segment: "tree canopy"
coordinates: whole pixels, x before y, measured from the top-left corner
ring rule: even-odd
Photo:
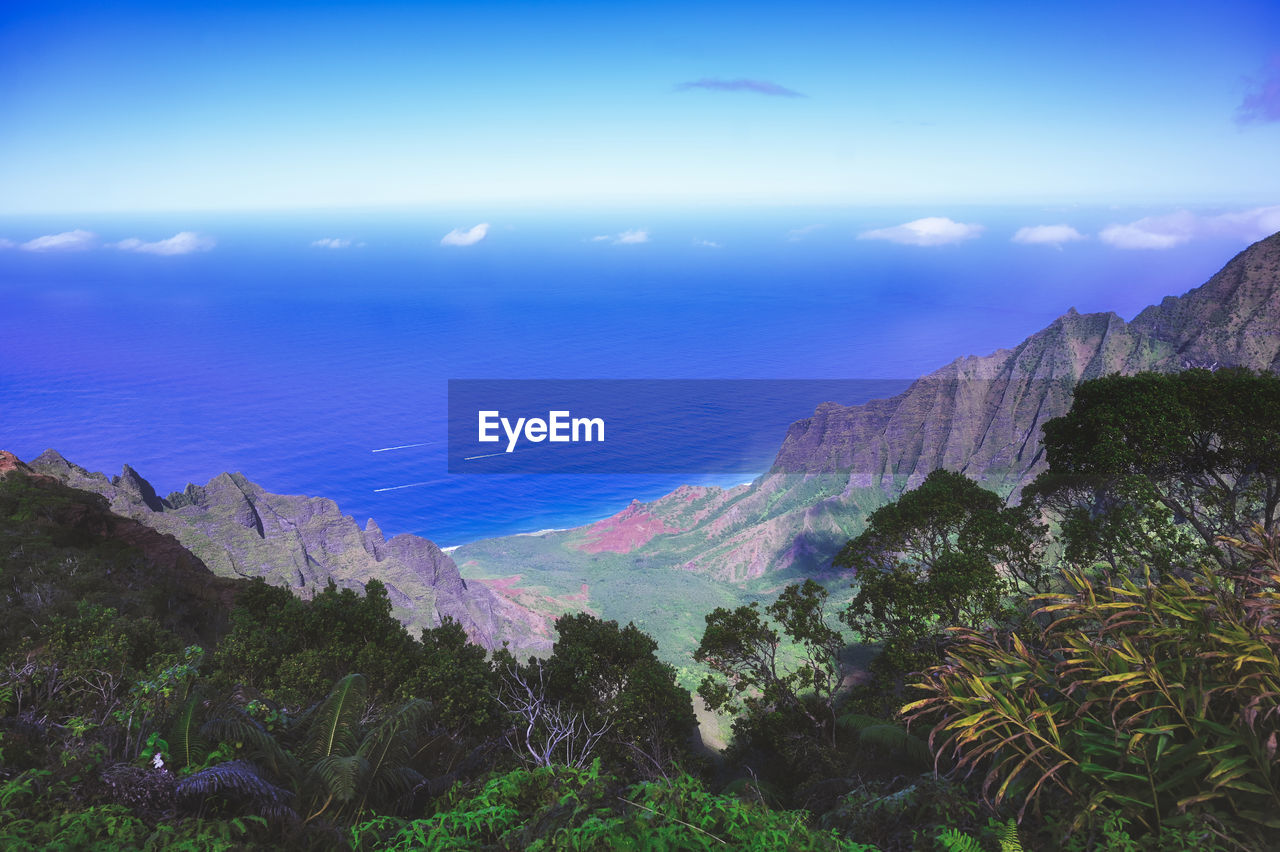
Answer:
[[[1243,537],[1256,522],[1268,533],[1275,528],[1280,497],[1280,377],[1244,369],[1196,370],[1167,374],[1115,375],[1079,384],[1069,414],[1044,424],[1044,443],[1049,468],[1024,492],[1026,497],[1060,518],[1068,558],[1077,563],[1102,561],[1163,569],[1198,558],[1211,557],[1225,564],[1234,557],[1215,543],[1220,536]]]
[[[960,474],[940,469],[931,473],[920,486],[872,513],[865,531],[845,545],[833,564],[855,571],[857,594],[843,618],[865,641],[883,643],[882,665],[898,672],[912,671],[937,660],[945,629],[956,626],[978,627],[1003,616],[1006,598],[1020,587],[1031,592],[1044,590],[1045,576],[1041,563],[1040,531],[1023,510],[1005,507],[999,496]]]

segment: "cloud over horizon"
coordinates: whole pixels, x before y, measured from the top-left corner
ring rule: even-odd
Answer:
[[[87,249],[96,241],[96,233],[80,229],[76,230],[38,237],[23,243],[19,246],[22,250],[35,252],[58,251],[75,251]]]
[[[1107,225],[1099,234],[1100,240],[1116,248],[1134,250],[1160,250],[1174,248],[1195,238],[1208,236],[1229,237],[1255,241],[1280,230],[1280,205],[1206,216],[1201,216],[1182,209],[1166,215],[1145,217],[1130,223]]]
[[[332,249],[342,249],[349,248],[353,242],[349,239],[333,237],[328,237],[315,240],[311,244],[312,247]]]
[[[488,223],[480,223],[467,230],[455,228],[443,237],[439,243],[443,246],[455,246],[460,247],[471,246],[485,239],[490,227]]]
[[[590,238],[590,242],[608,242],[614,245],[639,244],[650,242],[649,233],[646,229],[630,229],[615,235],[598,235]]]
[[[937,246],[954,244],[978,237],[985,229],[983,225],[959,223],[946,217],[927,217],[893,227],[871,230],[858,234],[858,239],[871,239],[884,240],[900,244],[919,246]]]
[[[797,98],[806,97],[803,94],[770,81],[756,80],[741,78],[726,80],[718,78],[699,78],[701,79],[681,83],[676,87],[676,91],[685,91],[693,89],[701,89],[715,91],[738,92],[748,92],[768,96],[778,97]]]
[[[1251,81],[1251,89],[1246,94],[1237,108],[1235,121],[1239,124],[1264,123],[1280,121],[1280,56],[1275,56],[1262,71],[1260,77]]]
[[[1063,243],[1082,240],[1086,237],[1069,224],[1026,226],[1019,229],[1011,239],[1012,242],[1027,245],[1049,245],[1060,249]]]
[[[209,251],[216,245],[216,241],[212,238],[189,231],[182,231],[169,238],[152,242],[146,242],[138,238],[128,238],[115,243],[114,247],[120,250],[166,256],[182,255],[197,252]]]

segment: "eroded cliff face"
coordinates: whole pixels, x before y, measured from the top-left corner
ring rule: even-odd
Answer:
[[[774,572],[810,573],[823,570],[841,545],[860,530],[869,511],[919,483],[930,471],[940,467],[960,472],[1011,497],[1042,469],[1041,426],[1069,410],[1073,387],[1081,381],[1114,373],[1232,366],[1280,370],[1280,237],[1278,233],[1244,250],[1203,286],[1148,308],[1128,323],[1114,313],[1079,314],[1073,309],[1012,349],[958,359],[915,382],[899,396],[850,407],[828,402],[789,428],[771,472],[746,487],[708,496],[717,504],[691,524],[672,517],[671,497],[625,509],[632,517],[644,516],[653,534],[633,547],[668,556],[677,565],[738,583]],[[627,519],[617,516],[593,527],[626,526]]]
[[[112,511],[177,539],[215,573],[222,576],[259,577],[308,597],[332,579],[339,587],[361,589],[368,580],[376,578],[385,584],[397,616],[415,633],[419,628],[437,626],[445,615],[459,621],[473,641],[493,650],[508,641],[514,649],[531,652],[549,649],[552,631],[547,613],[536,613],[485,583],[464,581],[451,557],[427,539],[403,533],[387,540],[372,519],[362,528],[331,499],[273,494],[237,473],[222,473],[203,486],[192,485],[161,499],[149,483],[127,464],[117,477],[86,471],[50,449],[30,463],[31,470],[106,498]]]

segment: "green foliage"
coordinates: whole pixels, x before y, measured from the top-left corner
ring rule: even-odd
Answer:
[[[232,631],[220,642],[214,658],[217,682],[226,688],[238,684],[261,690],[266,696],[289,703],[300,703],[305,697],[324,694],[335,681],[357,671],[365,676],[375,699],[391,698],[411,679],[414,666],[422,658],[422,649],[393,615],[385,587],[378,580],[369,580],[363,596],[350,589],[339,589],[332,581],[309,601],[300,600],[287,589],[270,586],[258,578],[247,584],[238,597],[238,606],[231,615]]]
[[[403,700],[415,697],[429,699],[433,709],[433,720],[456,736],[489,733],[500,723],[501,709],[496,698],[498,690],[497,678],[483,648],[469,641],[461,625],[447,616],[439,627],[423,630],[421,634],[421,651],[415,655],[417,661],[397,690],[397,696]]]
[[[322,816],[337,822],[350,821],[371,808],[392,808],[426,779],[410,765],[416,755],[418,740],[430,712],[428,703],[417,698],[385,711],[370,723],[363,721],[369,709],[367,680],[357,673],[338,680],[326,698],[298,725],[301,729],[295,738],[287,728],[280,735],[297,741],[293,749],[286,748],[261,721],[235,707],[225,707],[199,729],[202,736],[236,742],[239,758],[197,770],[177,785],[179,795],[218,796],[250,805],[259,815],[286,821],[300,816],[308,822]]]
[[[846,747],[858,739],[837,725],[837,703],[850,667],[843,653],[848,640],[826,615],[828,592],[813,580],[787,587],[774,602],[762,609],[754,602],[731,611],[720,607],[706,617],[707,628],[694,658],[713,671],[700,684],[698,692],[710,710],[735,715],[730,753],[733,759],[745,761],[762,777],[788,791],[788,801],[800,801],[795,795],[806,782],[835,774],[851,757]]]
[[[967,788],[943,777],[923,776],[861,781],[846,793],[822,816],[823,827],[837,829],[841,835],[872,843],[884,852],[939,848],[939,836],[950,829],[985,839],[990,831],[984,818],[985,810]]]
[[[153,826],[126,807],[116,804],[98,804],[86,806],[72,797],[67,784],[53,781],[49,771],[29,771],[0,783],[0,848],[17,852],[43,852],[49,850],[112,852],[119,850],[170,850],[188,852],[222,852],[241,847],[262,829],[263,823],[255,817],[212,820],[177,819]]]
[[[891,678],[939,661],[946,627],[961,626],[977,627],[1006,617],[1005,597],[1018,590],[1036,592],[1048,589],[1041,565],[1039,530],[1022,510],[1005,508],[1000,498],[962,475],[941,469],[931,472],[920,486],[871,514],[865,531],[846,545],[833,561],[838,566],[855,570],[857,594],[843,617],[864,641],[884,643],[882,657],[877,663],[878,671]]]
[[[710,709],[733,713],[763,714],[783,710],[807,721],[811,734],[831,742],[835,734],[835,697],[846,672],[840,653],[848,642],[838,629],[830,626],[824,610],[828,592],[813,580],[807,580],[802,584],[788,586],[762,613],[756,602],[731,611],[720,607],[706,616],[707,627],[694,658],[715,672],[704,679],[698,691]],[[787,653],[788,648],[798,649],[792,656]]]
[[[53,619],[74,619],[82,606],[113,610],[122,619],[151,619],[162,632],[176,634],[178,646],[211,639],[224,612],[209,603],[236,584],[178,559],[177,564],[162,563],[131,543],[133,522],[112,515],[103,497],[69,488],[46,478],[29,477],[15,471],[0,477],[0,551],[6,555],[0,563],[0,586],[8,618],[0,621],[0,658],[37,646]]]
[[[1069,558],[1082,565],[1104,559],[1115,569],[1145,565],[1158,572],[1202,558],[1229,559],[1216,545],[1218,535],[1243,536],[1255,522],[1270,532],[1276,522],[1280,491],[1280,376],[1237,369],[1107,377],[1086,382],[1076,388],[1071,412],[1044,425],[1044,443],[1050,468],[1025,493],[1061,520]]]
[[[928,745],[924,740],[908,732],[900,723],[865,714],[847,713],[837,718],[839,728],[849,733],[863,749],[876,751],[922,767],[931,765],[933,757]]]
[[[631,623],[621,628],[616,621],[605,621],[585,613],[564,616],[556,621],[557,640],[544,666],[549,697],[583,714],[586,725],[594,728],[607,721],[610,725],[600,742],[598,753],[607,766],[630,766],[645,775],[661,775],[684,756],[697,725],[690,694],[676,683],[675,668],[656,659],[657,643]]]
[[[984,772],[984,792],[997,802],[1016,795],[1024,800],[1023,811],[1053,790],[1078,813],[1073,829],[1101,822],[1109,812],[1119,813],[1146,834],[1162,836],[1166,828],[1185,829],[1192,819],[1227,820],[1243,837],[1280,837],[1280,764],[1275,759],[1280,723],[1280,566],[1280,541],[1268,536],[1256,543],[1235,542],[1241,568],[1234,572],[1210,562],[1185,578],[1138,584],[1127,578],[1096,588],[1079,572],[1066,575],[1075,592],[1042,597],[1041,613],[1054,618],[1031,645],[1017,635],[1002,637],[961,630],[949,661],[929,671],[920,685],[930,696],[903,709],[912,719],[932,719],[938,747],[956,758],[962,768]]]
[[[138,676],[129,692],[129,701],[114,713],[115,720],[125,724],[126,746],[126,757],[139,750],[139,746],[130,740],[130,734],[136,731],[139,739],[155,722],[167,718],[188,701],[188,696],[197,677],[199,668],[204,656],[204,649],[198,646],[189,646],[180,654],[163,655],[153,661],[150,671]],[[150,739],[142,758],[148,761],[156,751],[168,751],[168,743],[158,750]],[[151,738],[158,738],[159,734],[152,731]],[[191,743],[184,742],[184,748],[190,748]]]
[[[947,852],[984,852],[982,845],[976,840],[958,829],[948,828],[938,836],[939,845]]]
[[[873,848],[839,839],[832,833],[811,829],[803,812],[774,811],[733,797],[708,794],[696,780],[686,775],[624,787],[613,777],[599,775],[598,764],[584,769],[552,767],[515,771],[493,777],[476,794],[455,798],[448,809],[428,818],[407,822],[381,817],[352,827],[352,845],[358,850],[464,849],[593,850],[704,850],[717,849],[869,850]]]
[[[197,713],[199,706],[199,699],[193,696],[184,704],[170,724],[168,757],[171,768],[175,771],[198,765],[206,759],[210,751],[209,743],[199,731]]]

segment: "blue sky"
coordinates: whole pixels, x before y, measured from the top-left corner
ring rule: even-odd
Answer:
[[[784,4],[597,3],[235,4],[5,4],[0,29],[0,214],[314,208],[372,205],[607,205],[979,203],[1045,202],[1263,205],[1280,195],[1280,3],[1258,2],[1009,4],[798,3]]]

